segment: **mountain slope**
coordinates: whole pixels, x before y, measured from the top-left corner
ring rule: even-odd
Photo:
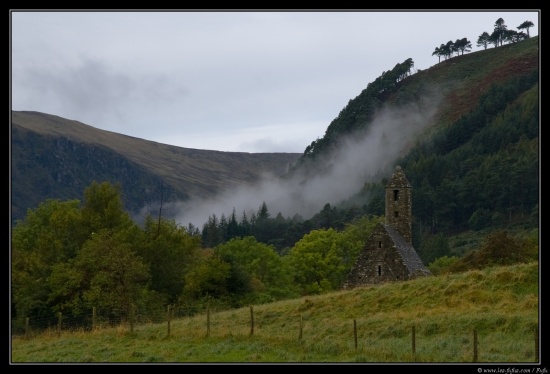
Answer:
[[[233,186],[255,183],[265,172],[277,176],[286,173],[288,166],[296,160],[299,154],[293,153],[261,153],[227,152],[183,148],[145,140],[98,129],[82,123],[39,112],[13,111],[11,121],[12,210],[12,221],[22,218],[28,208],[33,208],[47,198],[69,199],[80,198],[84,189],[94,180],[100,182],[104,180],[121,183],[126,208],[135,212],[147,203],[165,201],[183,200],[192,197],[208,197]]]
[[[366,174],[364,189],[337,208],[342,210],[365,205],[364,214],[383,215],[384,177],[390,168],[398,164],[402,167],[415,191],[413,197],[413,213],[417,233],[457,233],[471,228],[500,227],[517,223],[530,228],[539,226],[539,197],[540,71],[539,37],[534,37],[523,41],[450,58],[427,69],[402,78],[390,71],[371,83],[341,111],[328,127],[324,137],[311,143],[288,174],[308,172],[311,176],[330,172],[327,161],[335,151],[350,143],[349,137],[378,137],[355,148],[364,153],[364,164],[378,156],[376,167],[359,171]],[[403,136],[410,128],[421,125],[423,130],[402,141]],[[391,158],[379,156],[391,148],[398,151]],[[388,113],[400,113],[387,122]],[[433,110],[433,114],[427,117],[425,109]]]
[[[419,70],[403,79],[393,77],[391,73],[399,70],[401,64],[397,64],[393,70],[384,73],[373,82],[369,83],[363,91],[349,102],[327,128],[324,136],[312,142],[300,158],[295,170],[302,165],[311,166],[311,160],[321,159],[339,146],[339,142],[344,136],[371,127],[380,111],[384,108],[395,109],[414,102],[418,102],[427,98],[440,101],[435,114],[426,125],[426,134],[435,128],[448,126],[473,110],[478,104],[479,99],[495,85],[537,70],[539,66],[539,37],[537,36],[520,42],[474,52],[444,60],[425,70]]]

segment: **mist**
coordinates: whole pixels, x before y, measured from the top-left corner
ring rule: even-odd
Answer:
[[[440,101],[432,96],[397,108],[385,108],[379,111],[367,129],[340,140],[335,151],[325,157],[323,163],[323,171],[313,176],[297,172],[292,177],[283,179],[277,176],[266,175],[256,184],[222,192],[210,199],[190,199],[189,201],[166,204],[166,209],[170,211],[179,225],[186,226],[190,224],[201,229],[211,216],[215,215],[218,219],[223,215],[228,219],[235,210],[237,221],[241,221],[244,212],[249,220],[253,213],[257,213],[264,201],[272,218],[281,213],[284,218],[291,218],[297,215],[307,219],[320,211],[328,203],[333,206],[359,192],[365,183],[373,180],[374,176],[386,175],[391,178],[393,162],[413,143],[417,136],[431,123]]]

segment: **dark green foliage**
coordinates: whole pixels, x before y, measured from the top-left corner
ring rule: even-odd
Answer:
[[[475,134],[482,131],[504,111],[523,93],[535,86],[538,82],[538,71],[534,71],[533,73],[512,79],[504,84],[491,86],[487,94],[482,96],[476,109],[452,124],[444,134],[440,134],[438,143],[434,147],[438,154],[446,154],[470,141]],[[531,137],[538,136],[538,117],[531,117],[527,118],[528,122],[518,127],[518,123],[513,121],[518,117],[511,113],[511,118],[507,119],[507,123],[503,124],[499,125],[499,131],[500,136],[508,136],[508,142],[504,144],[518,141],[520,135],[526,133],[531,135]],[[508,123],[513,123],[515,128],[510,134],[504,128]],[[491,141],[488,145],[494,144],[500,146],[502,143],[499,138]],[[532,123],[533,119],[537,122]]]
[[[229,220],[218,219],[214,213],[203,226],[202,235],[202,248],[213,248],[232,239],[252,236],[257,240],[262,243],[274,246],[276,251],[281,255],[287,253],[290,248],[306,234],[313,230],[326,228],[343,229],[347,223],[366,214],[377,215],[382,215],[384,208],[384,189],[379,184],[367,184],[364,192],[340,204],[338,208],[327,203],[321,211],[313,215],[310,219],[304,220],[300,215],[285,218],[280,212],[273,218],[265,201],[260,205],[258,212],[253,214],[250,222],[244,212],[239,223],[236,218],[234,210]],[[371,189],[375,190],[376,194],[371,194]]]
[[[477,209],[472,215],[468,222],[469,227],[473,230],[478,231],[487,227],[491,224],[492,219],[491,214],[488,210],[484,209]]]
[[[185,276],[185,284],[182,297],[179,304],[185,304],[195,299],[200,300],[206,298],[220,298],[228,296],[227,281],[230,277],[231,265],[221,259],[220,257],[207,254]]]
[[[67,304],[56,303],[53,308],[61,310],[63,305],[76,316],[95,307],[108,312],[108,316],[116,320],[127,320],[130,316],[132,308],[147,291],[147,287],[150,276],[148,266],[143,260],[133,249],[132,242],[128,238],[128,233],[121,229],[114,233],[106,229],[96,233],[84,244],[73,262],[64,265],[59,273],[54,271],[54,275],[59,275],[62,281],[54,284],[58,287],[52,287],[52,295],[64,295],[68,294],[77,295],[77,299],[67,300]]]
[[[119,184],[113,185],[108,182],[99,183],[94,181],[84,192],[84,203],[81,210],[82,214],[82,219],[92,232],[96,231],[98,232],[104,229],[114,230],[120,226],[129,226],[133,224],[129,216],[125,211],[121,197],[121,188]]]
[[[208,248],[212,248],[219,244],[223,242],[224,238],[224,234],[221,230],[220,224],[217,217],[214,213],[212,216],[209,216],[208,221],[203,225],[202,232],[202,243],[203,247]]]
[[[200,244],[199,236],[189,234],[184,228],[177,227],[173,221],[147,219],[142,231],[124,211],[119,188],[107,182],[98,183],[94,182],[84,192],[85,201],[81,204],[78,200],[64,202],[49,200],[34,210],[29,210],[26,219],[18,222],[13,230],[12,249],[12,297],[14,316],[19,325],[26,316],[43,321],[51,319],[60,311],[82,325],[89,324],[88,316],[94,306],[103,312],[103,317],[116,321],[127,320],[134,309],[139,309],[141,314],[152,318],[158,314],[159,304],[174,300],[182,292],[184,275],[196,261]]]
[[[538,203],[539,180],[538,175],[539,164],[538,135],[538,73],[534,72],[493,87],[481,99],[479,105],[471,114],[462,117],[447,129],[442,129],[431,139],[416,145],[405,159],[399,161],[406,171],[411,183],[415,187],[413,213],[425,226],[430,225],[433,231],[472,224],[472,228],[480,229],[491,224],[491,216],[498,212],[509,217],[508,222],[514,217],[521,219]],[[483,217],[473,213],[481,209],[488,209],[487,215]]]
[[[150,265],[151,281],[150,287],[154,291],[167,296],[169,302],[173,302],[181,295],[184,285],[184,276],[199,258],[198,252],[201,245],[200,236],[190,234],[187,229],[179,226],[172,220],[158,219],[148,216],[145,220],[139,241],[135,246],[137,253]]]
[[[443,234],[439,233],[435,235],[424,233],[422,236],[421,243],[417,251],[424,264],[428,264],[432,262],[438,258],[449,255],[450,249],[447,237]]]
[[[526,240],[512,237],[506,231],[500,230],[487,235],[481,247],[477,250],[469,253],[449,266],[450,272],[460,272],[472,269],[479,269],[490,266],[509,265],[519,263],[527,263],[538,259],[538,251],[535,245]]]
[[[294,295],[291,284],[290,270],[284,262],[282,257],[276,252],[274,246],[265,244],[258,241],[252,236],[234,239],[214,248],[214,254],[231,267],[227,281],[227,289],[235,304],[246,302],[253,303],[271,301]]]

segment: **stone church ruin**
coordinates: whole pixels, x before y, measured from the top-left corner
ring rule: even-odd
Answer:
[[[427,276],[432,274],[422,262],[412,245],[412,188],[401,167],[397,166],[391,178],[385,188],[385,224],[379,223],[372,232],[349,275],[348,279],[344,285],[343,289],[394,281],[400,281],[412,279],[421,276]]]

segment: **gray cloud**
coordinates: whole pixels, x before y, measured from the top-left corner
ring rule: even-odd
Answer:
[[[70,119],[88,118],[89,123],[106,123],[111,124],[132,122],[134,107],[141,107],[141,113],[153,118],[155,113],[174,97],[185,96],[185,90],[173,82],[161,73],[154,76],[147,76],[116,71],[107,65],[96,60],[83,58],[78,65],[61,67],[53,66],[47,70],[33,66],[22,70],[14,76],[15,80],[25,86],[27,91],[31,93],[30,97],[37,102],[30,103],[33,108],[52,108],[47,112],[54,114],[62,112]],[[15,89],[14,95],[20,95],[19,90]]]
[[[252,212],[256,212],[264,201],[273,217],[280,212],[285,217],[293,217],[296,213],[307,218],[321,210],[326,203],[337,204],[358,192],[364,183],[380,172],[390,174],[393,161],[411,144],[415,138],[432,120],[440,100],[434,95],[398,109],[384,109],[379,112],[367,131],[342,140],[336,150],[325,159],[326,171],[311,177],[298,174],[292,178],[283,180],[273,176],[266,176],[258,185],[225,191],[214,198],[206,200],[193,200],[172,205],[169,210],[181,212],[174,217],[181,226],[191,223],[200,228],[213,213],[219,218],[222,214],[229,217],[234,207],[240,220],[243,210],[250,217]]]

